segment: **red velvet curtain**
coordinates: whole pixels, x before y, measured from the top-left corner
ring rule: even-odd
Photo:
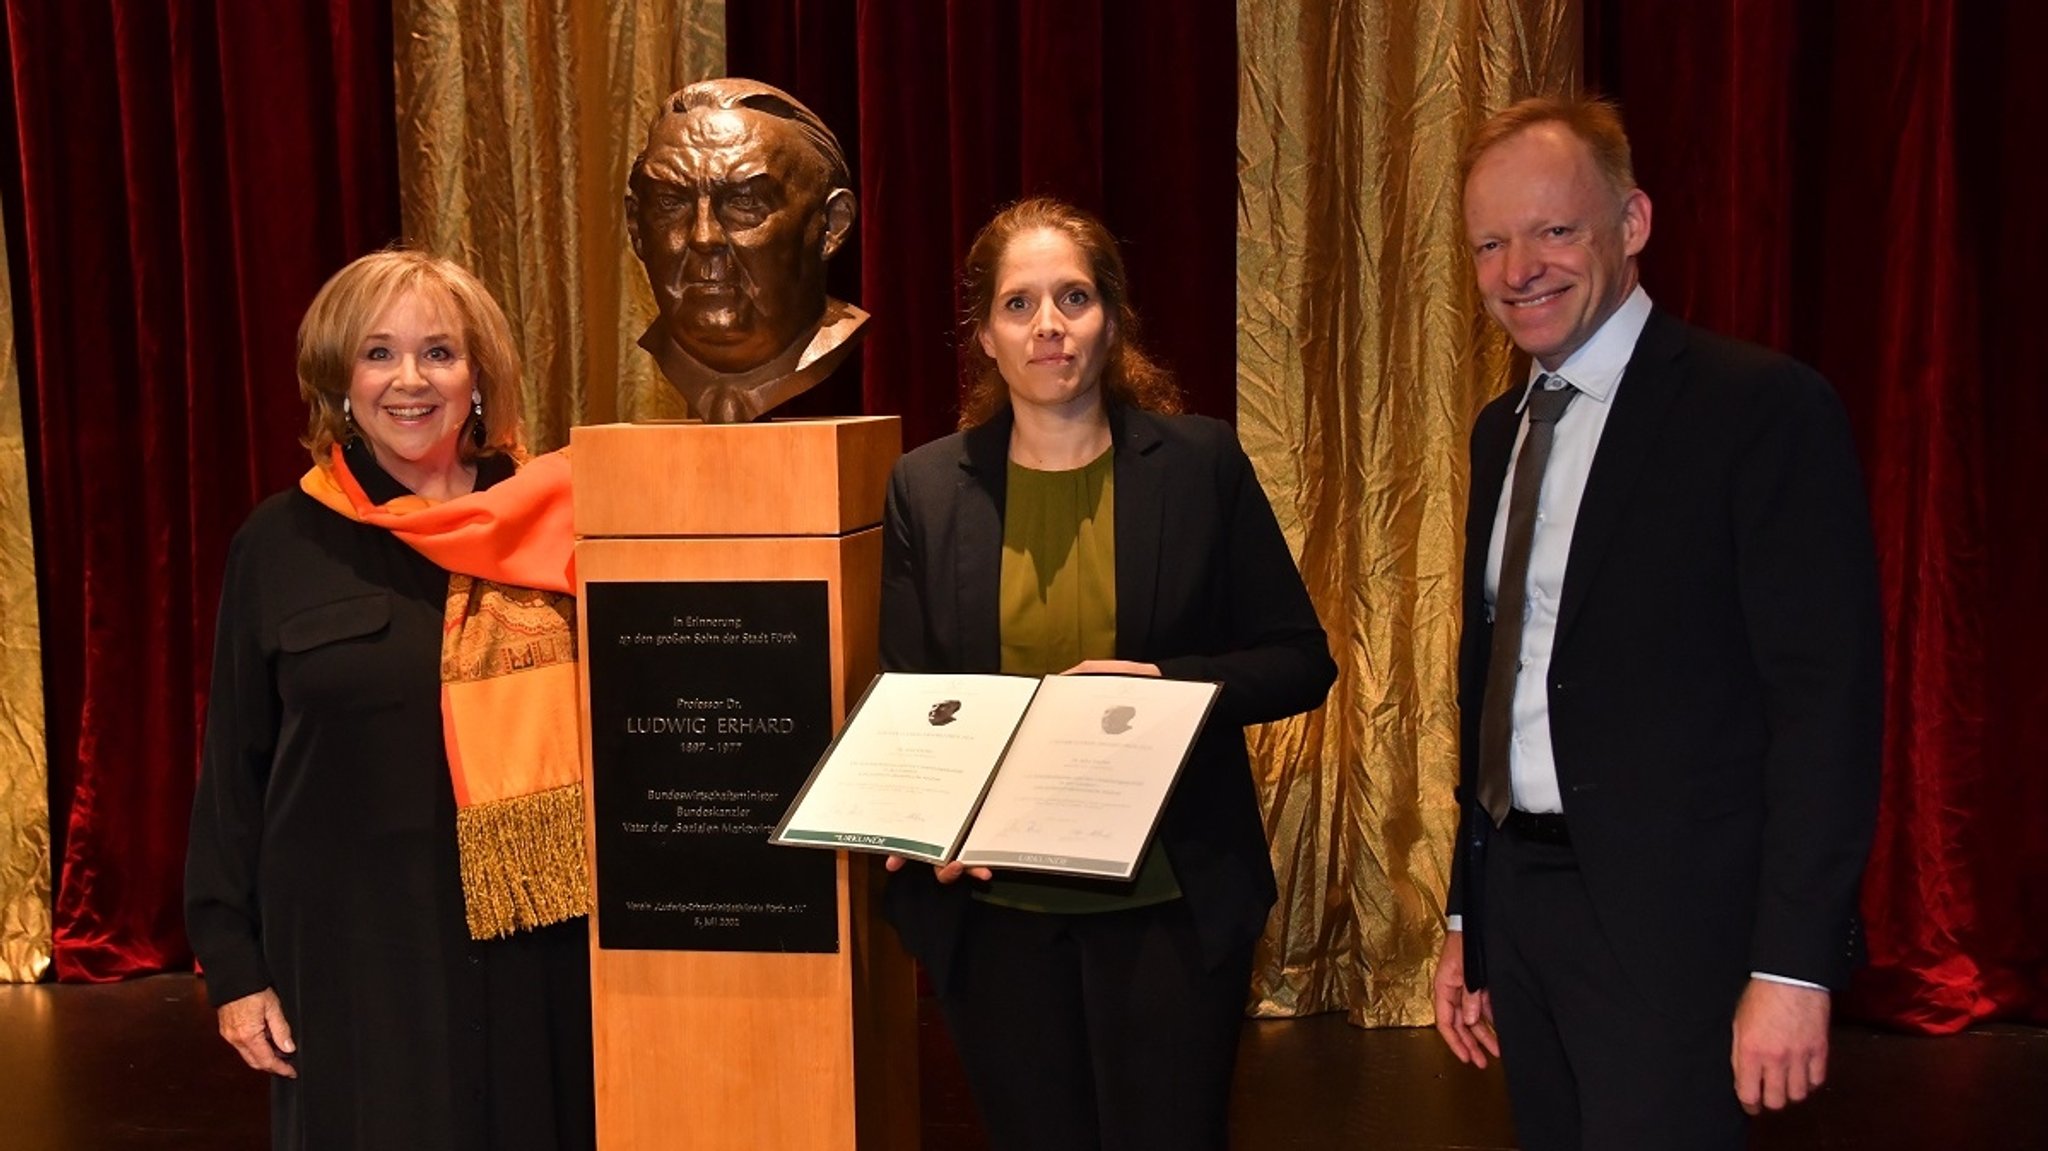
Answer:
[[[2048,810],[2048,617],[2038,604],[2048,566],[2048,501],[2036,461],[2048,434],[2047,376],[1999,305],[2021,302],[2048,253],[2037,197],[2045,179],[2040,134],[2048,109],[2032,58],[2048,33],[2043,6],[1946,0],[1866,0],[1853,4],[1743,0],[1649,6],[1602,0],[1586,7],[1589,85],[1622,100],[1654,218],[1644,280],[1657,303],[1706,326],[1784,349],[1822,369],[1841,393],[1859,433],[1880,549],[1887,629],[1887,747],[1880,827],[1862,898],[1872,959],[1843,1006],[1852,1015],[1936,1033],[1992,1017],[2048,1019],[2048,841],[2037,825]]]
[[[299,317],[318,285],[348,258],[387,243],[398,231],[389,4],[382,0],[338,0],[309,4],[7,0],[5,38],[13,114],[0,129],[11,250],[37,533],[57,883],[54,967],[62,980],[107,979],[190,964],[181,918],[182,866],[221,572],[230,535],[260,497],[290,484],[305,466],[292,346]]]
[[[1025,0],[1000,6],[978,2],[821,4],[784,0],[728,7],[728,71],[782,85],[823,116],[857,157],[861,210],[858,297],[875,315],[864,348],[862,395],[837,397],[842,409],[902,414],[907,448],[952,431],[958,416],[958,264],[975,232],[1006,202],[1035,193],[1061,196],[1100,214],[1122,243],[1147,346],[1179,376],[1194,410],[1229,419],[1235,411],[1235,5],[1229,0]]]

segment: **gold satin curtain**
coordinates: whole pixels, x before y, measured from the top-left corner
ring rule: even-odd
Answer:
[[[1340,1009],[1362,1025],[1426,1025],[1456,818],[1452,797],[1457,761],[1456,656],[1467,434],[1479,406],[1509,383],[1510,348],[1483,320],[1463,242],[1456,166],[1464,137],[1487,113],[1529,93],[1568,89],[1578,78],[1580,27],[1577,0],[1239,0],[1238,419],[1240,434],[1278,511],[1335,648],[1340,680],[1322,712],[1252,733],[1282,897],[1255,968],[1256,1013],[1274,1017]]]
[[[33,539],[31,529],[24,433],[15,356],[15,325],[7,267],[0,261],[0,545],[0,666],[0,982],[34,982],[50,964],[52,949],[50,833],[47,800],[47,770]]]
[[[476,272],[504,307],[524,357],[527,443],[538,452],[563,445],[573,424],[684,416],[684,404],[636,343],[655,310],[643,270],[627,243],[622,204],[627,172],[658,99],[688,82],[722,73],[725,55],[725,0],[539,0],[515,5],[493,0],[394,0],[401,203],[406,234],[411,243],[460,261]]]

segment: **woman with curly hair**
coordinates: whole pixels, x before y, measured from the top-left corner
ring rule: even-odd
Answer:
[[[1270,507],[1229,426],[1181,414],[1177,386],[1142,350],[1118,245],[1097,219],[1055,199],[1030,199],[1004,210],[982,230],[966,257],[963,430],[905,455],[892,476],[885,517],[882,663],[888,670],[1143,675],[1217,682],[1223,689],[1171,797],[1138,876],[1125,884],[892,861],[886,913],[931,976],[994,1146],[1007,1149],[1156,1148],[1184,1151],[1225,1146],[1230,1083],[1255,945],[1276,893],[1242,728],[1318,707],[1336,675],[1325,637]]]

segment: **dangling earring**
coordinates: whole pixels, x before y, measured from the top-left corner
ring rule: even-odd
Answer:
[[[352,417],[352,410],[350,398],[345,395],[341,407],[343,415],[347,440],[354,440],[357,435],[357,429]]]
[[[479,449],[485,447],[486,437],[480,389],[472,388],[472,427],[471,436],[473,445]]]

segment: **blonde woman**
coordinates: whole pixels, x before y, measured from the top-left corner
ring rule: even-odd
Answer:
[[[225,1038],[251,1067],[271,1074],[273,1146],[282,1148],[588,1148],[594,1146],[587,943],[572,706],[566,741],[534,736],[513,709],[559,718],[574,671],[561,462],[549,458],[521,471],[519,365],[502,312],[475,278],[455,264],[411,251],[383,251],[352,262],[321,289],[300,328],[298,366],[313,465],[299,485],[255,509],[231,547],[219,618],[202,771],[186,867],[186,919]],[[524,656],[518,675],[498,675],[509,642]]]

